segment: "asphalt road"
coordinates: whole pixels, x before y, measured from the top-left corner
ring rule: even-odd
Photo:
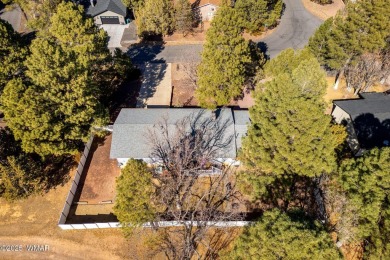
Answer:
[[[281,19],[281,21],[276,30],[270,35],[262,40],[262,46],[266,47],[266,54],[273,58],[283,50],[288,48],[299,49],[303,48],[319,26],[324,22],[307,11],[300,0],[284,0],[285,6],[285,10]]]
[[[308,41],[310,37],[321,24],[323,21],[316,17],[307,11],[300,0],[284,0],[285,8],[281,21],[276,30],[270,35],[259,42],[259,46],[271,59],[283,50],[289,48],[299,49],[304,47]],[[134,63],[151,62],[183,62],[200,61],[200,53],[202,50],[202,45],[189,45],[167,46],[160,45],[150,46],[141,45],[131,47],[128,52]]]

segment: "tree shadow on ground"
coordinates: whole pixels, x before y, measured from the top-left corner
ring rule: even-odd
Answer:
[[[137,102],[137,98],[141,87],[142,81],[139,77],[138,79],[133,79],[124,81],[117,89],[110,98],[109,104],[110,124],[114,123],[119,113],[122,108],[132,108],[136,107]]]
[[[152,44],[145,41],[140,42],[142,43],[135,44],[130,47],[127,52],[128,55],[131,59],[133,63],[137,64],[147,62],[165,62],[165,60],[163,59],[156,59],[156,56],[165,48],[163,44],[163,42],[156,44]]]
[[[259,42],[258,41],[257,46],[261,51],[264,55],[265,59],[269,60],[270,58],[269,54],[267,54],[268,48],[268,47],[267,43],[263,42]]]
[[[157,89],[161,82],[164,78],[167,71],[168,65],[165,63],[155,63],[151,64],[145,64],[141,70],[142,72],[142,85],[137,99],[138,101],[138,107],[142,107],[146,106],[146,102],[149,98],[153,97]]]
[[[381,148],[385,146],[389,146],[390,138],[390,118],[383,119],[381,120],[370,113],[368,113],[357,116],[353,121],[356,135],[360,144],[361,148],[366,149],[371,149],[375,147]]]
[[[52,156],[44,161],[44,176],[46,176],[44,188],[44,191],[47,192],[59,185],[63,186],[68,182],[70,177],[69,173],[71,169],[77,166],[74,156],[64,156],[60,157],[56,156]]]

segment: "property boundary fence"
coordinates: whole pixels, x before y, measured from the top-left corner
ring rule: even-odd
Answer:
[[[76,172],[70,189],[66,199],[65,204],[59,218],[58,225],[61,229],[66,230],[88,229],[117,228],[121,227],[120,222],[93,223],[66,224],[66,220],[69,214],[81,177],[84,172],[84,167],[89,155],[90,151],[94,138],[92,135],[89,141],[88,141],[82,154],[80,160],[78,167]],[[162,227],[177,227],[185,225],[190,223],[189,221],[185,222],[171,221],[160,221],[158,222],[147,222],[141,226],[145,228],[149,228],[157,226]],[[206,225],[217,227],[241,227],[249,225],[253,221],[233,221],[215,222],[207,221]],[[200,221],[192,223],[193,225],[202,224],[202,226],[205,222]],[[207,174],[213,173],[217,174],[214,168],[211,173],[207,172]]]
[[[83,152],[81,156],[79,164],[73,180],[72,183],[71,188],[68,193],[64,206],[59,219],[58,224],[62,229],[70,229],[63,226],[70,226],[65,224],[67,218],[70,210],[70,208],[73,202],[74,197],[76,193],[77,188],[79,184],[80,179],[83,173],[85,164],[87,160],[94,138],[94,136],[91,136],[91,137],[87,143]],[[77,228],[73,228],[71,229],[76,229]]]
[[[85,229],[120,228],[121,226],[119,222],[110,222],[106,223],[95,223],[73,224],[59,224],[60,228],[64,230]],[[212,226],[219,228],[228,227],[243,227],[251,224],[253,221],[235,221],[215,222],[207,221],[206,224]],[[147,222],[141,226],[145,228],[150,228],[158,226],[159,227],[176,227],[183,226],[188,223],[189,224],[191,222],[165,221],[161,221],[157,222]],[[205,224],[204,222],[194,222],[192,226],[197,226],[197,224]]]

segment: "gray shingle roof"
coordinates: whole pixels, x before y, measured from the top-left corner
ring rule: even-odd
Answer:
[[[377,118],[382,121],[390,118],[390,95],[383,93],[363,93],[361,99],[348,100],[344,100],[334,101],[334,104],[338,106],[345,111],[350,115],[353,120],[360,115],[367,114],[372,114]]]
[[[147,109],[139,108],[127,108],[122,109],[113,127],[113,135],[110,154],[110,158],[134,158],[138,159],[145,158],[150,158],[152,151],[148,136],[149,132],[155,127],[155,124],[161,122],[161,120],[167,120],[170,129],[174,130],[174,125],[177,121],[189,116],[197,115],[197,113],[201,114],[200,118],[209,118],[213,117],[212,111],[195,108],[151,108]],[[229,109],[221,109],[217,114],[217,118],[222,122],[226,122],[226,126],[224,138],[227,140],[235,134],[232,111]],[[234,139],[224,152],[223,150],[217,157],[224,158],[236,158],[236,147]]]
[[[247,135],[247,128],[250,123],[249,112],[248,110],[234,110],[233,112],[235,125],[236,143],[236,147],[237,151],[241,148],[242,142],[241,143],[242,137],[243,137]]]
[[[110,11],[123,16],[126,16],[127,12],[127,8],[126,7],[122,2],[121,0],[97,0],[95,6],[92,6],[92,5],[88,7],[87,14],[93,16],[93,17],[107,11]]]

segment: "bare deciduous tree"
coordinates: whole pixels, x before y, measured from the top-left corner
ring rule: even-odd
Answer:
[[[243,219],[242,215],[236,208],[240,195],[236,189],[232,176],[233,170],[229,167],[218,170],[205,170],[212,163],[215,158],[223,158],[225,151],[233,149],[234,135],[228,135],[227,130],[233,122],[224,119],[216,112],[215,116],[210,116],[209,112],[202,111],[185,118],[173,124],[169,119],[164,119],[150,131],[149,138],[153,148],[152,158],[157,158],[163,169],[162,173],[156,174],[157,184],[157,203],[161,209],[156,220],[173,220],[179,225],[173,228],[160,227],[156,221],[155,228],[160,231],[160,238],[155,244],[155,252],[164,252],[169,259],[179,259],[204,258],[204,254],[199,249],[200,247],[206,249],[207,254],[215,255],[216,248],[209,236],[212,228],[219,222]]]
[[[389,61],[390,57],[390,53],[387,49],[379,53],[366,53],[360,56],[357,61],[348,65],[345,70],[345,75],[347,82],[348,89],[352,87],[355,91],[354,94],[356,95],[360,92],[364,92],[368,90],[374,83],[379,81],[388,76],[390,72],[390,63]]]

